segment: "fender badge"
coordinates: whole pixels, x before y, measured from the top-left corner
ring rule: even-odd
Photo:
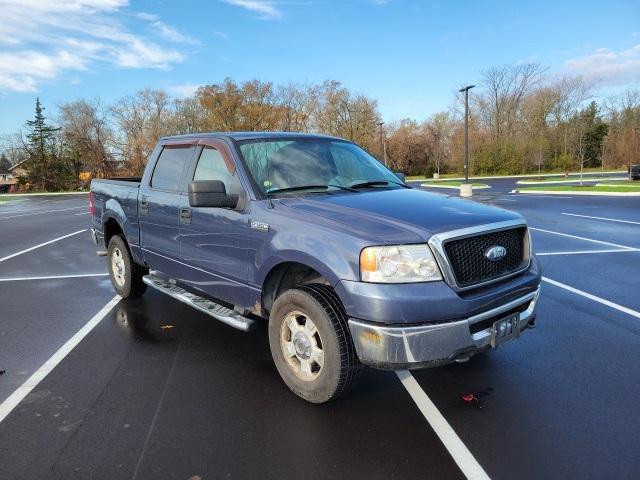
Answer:
[[[261,222],[255,221],[251,221],[250,223],[250,227],[251,229],[263,232],[268,232],[269,230],[269,224]]]

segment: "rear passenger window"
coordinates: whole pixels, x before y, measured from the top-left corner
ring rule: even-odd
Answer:
[[[187,163],[191,155],[192,147],[180,147],[176,148],[168,147],[164,147],[156,164],[151,181],[151,187],[156,189],[172,191],[178,191],[181,175],[184,167]]]
[[[233,165],[227,165],[222,155],[217,149],[210,147],[204,147],[200,156],[193,179],[194,181],[205,180],[220,180],[224,182],[227,192],[231,194],[240,194],[242,190],[241,185],[237,177],[237,174]]]

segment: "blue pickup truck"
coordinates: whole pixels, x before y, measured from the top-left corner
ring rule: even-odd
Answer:
[[[92,181],[91,189],[92,235],[101,255],[107,255],[111,282],[120,297],[142,296],[148,285],[232,327],[249,331],[259,322],[268,321],[268,336],[275,367],[290,390],[307,401],[321,403],[338,398],[353,388],[364,365],[385,369],[421,368],[468,360],[472,355],[516,338],[534,322],[541,277],[540,265],[533,254],[527,224],[519,214],[458,198],[439,195],[409,188],[400,173],[394,173],[352,142],[321,135],[252,132],[185,135],[162,138],[149,158],[143,177]]]

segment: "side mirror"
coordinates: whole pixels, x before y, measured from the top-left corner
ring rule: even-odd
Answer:
[[[406,182],[405,178],[405,174],[402,172],[394,172],[397,177],[404,183]]]
[[[226,193],[226,188],[224,182],[217,180],[201,180],[191,182],[188,187],[189,205],[193,207],[206,207],[229,208],[236,208],[238,201],[238,195]]]

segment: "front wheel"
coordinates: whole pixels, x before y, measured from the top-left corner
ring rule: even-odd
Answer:
[[[324,403],[335,399],[349,392],[357,383],[361,369],[348,328],[346,314],[340,301],[331,287],[320,284],[309,284],[287,291],[277,298],[270,314],[269,323],[269,339],[272,356],[277,369],[289,389],[302,398],[313,403]]]
[[[115,235],[110,239],[108,247],[108,265],[111,282],[114,288],[119,295],[124,298],[141,296],[146,290],[146,285],[141,278],[148,273],[147,269],[133,262],[132,258],[126,243],[121,236]]]

